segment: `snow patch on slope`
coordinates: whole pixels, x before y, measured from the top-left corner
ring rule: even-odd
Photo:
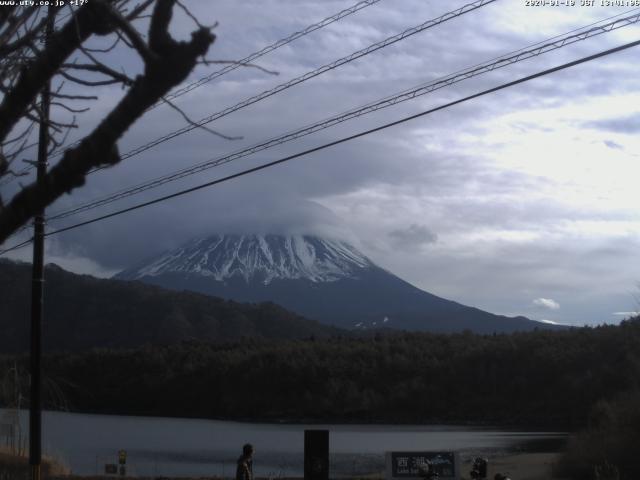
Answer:
[[[206,276],[221,281],[234,277],[243,277],[247,282],[257,280],[267,285],[277,279],[305,279],[315,282],[330,282],[345,278],[356,278],[360,270],[375,266],[368,258],[346,242],[302,235],[281,236],[277,235],[216,235],[211,237],[196,239],[181,247],[165,253],[138,269],[123,272],[117,277],[132,279],[157,276],[167,273],[176,273]]]

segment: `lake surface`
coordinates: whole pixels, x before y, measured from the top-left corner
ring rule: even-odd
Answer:
[[[401,425],[318,425],[266,424],[190,419],[94,415],[54,412],[43,412],[43,451],[59,459],[76,474],[91,475],[104,473],[104,464],[117,462],[117,450],[126,449],[128,474],[144,476],[213,476],[234,477],[236,460],[243,444],[249,442],[255,446],[254,473],[258,476],[303,476],[303,442],[305,429],[326,429],[330,430],[331,476],[378,473],[384,471],[384,451],[420,450],[433,451],[459,451],[463,456],[516,449],[526,449],[539,442],[562,440],[562,433],[509,431],[496,429],[447,426]],[[24,431],[28,431],[28,413],[24,410],[20,415]],[[7,412],[0,408],[0,418]]]

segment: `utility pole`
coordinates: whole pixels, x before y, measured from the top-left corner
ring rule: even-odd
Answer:
[[[44,208],[39,210],[34,218],[33,264],[32,273],[31,320],[30,371],[29,462],[31,471],[30,480],[41,480],[41,475],[42,442],[41,437],[42,388],[41,368],[43,304],[44,282]],[[41,108],[39,126],[39,132],[37,166],[37,182],[40,186],[44,181],[47,169],[47,159],[49,139],[49,120],[51,84],[48,80],[41,93]],[[45,45],[48,43],[54,27],[54,14],[53,7],[49,6],[47,13],[48,17],[45,36]]]

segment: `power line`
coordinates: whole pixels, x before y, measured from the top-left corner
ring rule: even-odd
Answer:
[[[265,55],[302,37],[344,18],[378,2],[382,0],[363,0],[346,9],[343,10],[303,29],[277,41],[237,61],[230,64],[203,77],[198,80],[176,90],[164,97],[169,100],[179,97],[240,67],[245,66]],[[81,139],[67,146],[54,151],[52,155],[57,155],[61,153],[65,150],[79,144]],[[147,111],[151,110],[163,104],[162,100],[147,109]]]
[[[19,249],[32,243],[33,241],[33,237],[31,237],[31,238],[25,241],[8,248],[1,250],[0,251],[0,256],[1,256],[12,251],[18,250]]]
[[[389,37],[382,41],[373,44],[346,57],[342,58],[271,89],[199,121],[196,126],[188,126],[140,147],[121,156],[121,160],[129,158],[158,144],[180,135],[207,123],[271,96],[284,90],[355,60],[361,57],[402,40],[420,32],[477,9],[496,1],[497,0],[477,0],[438,17],[427,21],[417,26],[407,29],[399,34]],[[62,212],[61,214],[52,216],[51,219],[63,218],[72,214],[68,212]],[[97,168],[88,172],[89,175],[103,168]],[[79,211],[73,208],[73,213]],[[95,206],[92,202],[91,209]]]
[[[374,128],[331,142],[255,167],[234,174],[149,201],[142,203],[66,227],[46,233],[45,236],[51,236],[139,209],[218,184],[252,173],[340,144],[395,126],[474,99],[563,70],[640,45],[640,39],[617,47],[613,48],[524,77],[520,79],[497,86],[463,98]],[[33,240],[29,240],[10,248],[0,251],[0,255],[19,248],[30,243]]]
[[[325,19],[315,24],[309,26],[298,32],[292,34],[238,61],[212,73],[186,86],[176,90],[167,96],[166,98],[170,100],[183,95],[217,78],[242,66],[246,65],[263,56],[273,51],[315,31],[380,1],[381,0],[364,0]],[[159,102],[151,108],[154,108],[163,103]]]
[[[476,1],[463,6],[434,19],[430,20],[392,36],[318,68],[256,95],[246,99],[234,105],[212,114],[182,128],[171,132],[121,155],[121,160],[127,159],[145,151],[157,145],[219,119],[234,112],[263,100],[294,86],[342,66],[362,57],[412,36],[423,31],[480,8],[496,1],[497,0],[476,0]],[[105,167],[99,167],[88,173],[100,170]]]
[[[164,98],[171,100],[181,96],[238,68],[249,64],[257,59],[315,31],[320,29],[381,1],[382,0],[363,0],[320,21],[308,26],[301,30],[293,33],[237,61],[211,73],[185,86],[175,90]],[[82,141],[79,140],[53,151],[50,155],[57,156],[67,149],[78,145]],[[151,110],[165,103],[161,101],[150,107],[147,111]],[[19,174],[26,173],[34,167],[29,166],[22,170]],[[8,183],[14,179],[12,178],[7,181],[0,182],[0,186]]]
[[[349,136],[261,165],[212,181],[208,182],[123,209],[47,233],[46,236],[54,235],[133,211],[215,185],[237,178],[323,150],[336,145],[340,144],[381,131],[465,102],[517,85],[606,56],[640,45],[640,40],[632,42],[585,57],[497,86],[413,115]]]
[[[169,133],[121,155],[121,161],[130,158],[158,145],[223,117],[241,109],[256,103],[301,83],[323,74],[390,45],[394,44],[411,36],[492,3],[497,0],[477,0],[429,21],[408,29],[396,35],[392,36],[318,68],[247,99],[175,131]],[[92,174],[108,167],[97,167],[87,173]]]
[[[564,42],[562,46],[566,46],[577,41],[585,40],[592,37],[633,24],[638,23],[640,19],[639,15],[628,15],[634,12],[639,12],[640,8],[635,8],[619,14],[614,15],[569,31],[504,54],[466,68],[454,72],[444,77],[440,77],[437,81],[481,67],[488,64],[501,61],[506,58],[514,57],[536,47],[548,45],[555,41],[561,41],[569,36],[578,37],[582,34],[588,33],[585,38],[579,38],[569,43]],[[414,87],[384,98],[389,98],[403,93],[407,93],[430,84],[434,82],[426,82]],[[363,107],[377,103],[380,100],[377,100],[362,106]],[[608,23],[603,23],[614,19],[619,19]],[[571,35],[579,32],[577,35]]]
[[[462,81],[566,46],[640,21],[640,13],[570,35],[555,37],[548,43],[539,42],[532,48],[519,50],[514,53],[452,74],[420,86],[332,117],[222,157],[218,157],[205,162],[114,193],[110,195],[50,216],[49,221],[65,218],[75,214],[109,204],[122,199],[208,169],[213,168],[331,127],[338,124],[415,98]]]

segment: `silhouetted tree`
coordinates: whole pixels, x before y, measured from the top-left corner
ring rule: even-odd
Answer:
[[[83,185],[87,174],[92,169],[117,164],[120,160],[117,142],[148,108],[160,101],[169,90],[183,81],[207,52],[215,38],[210,29],[199,25],[188,41],[175,41],[169,32],[174,7],[181,4],[176,0],[91,0],[76,8],[5,6],[0,9],[0,86],[2,97],[0,104],[0,178],[17,174],[14,163],[32,146],[34,126],[44,117],[39,98],[40,93],[52,79],[57,82],[52,88],[52,104],[78,115],[87,110],[70,106],[75,102],[96,99],[94,94],[78,93],[78,88],[119,84],[127,91],[122,98],[81,141],[64,150],[62,157],[48,172],[43,183],[24,186],[10,201],[0,198],[0,243],[24,224],[40,209],[50,204],[63,194]],[[131,79],[114,64],[118,44],[125,44],[133,50],[143,65],[142,73]],[[54,134],[49,139],[49,151],[61,148],[68,130],[77,126],[75,119],[64,122],[51,119],[48,124]],[[109,48],[91,49],[85,45],[91,37],[107,37],[114,40]],[[148,31],[146,38],[139,30],[138,21],[148,17]],[[55,24],[53,32],[47,36],[47,25],[50,18]]]

